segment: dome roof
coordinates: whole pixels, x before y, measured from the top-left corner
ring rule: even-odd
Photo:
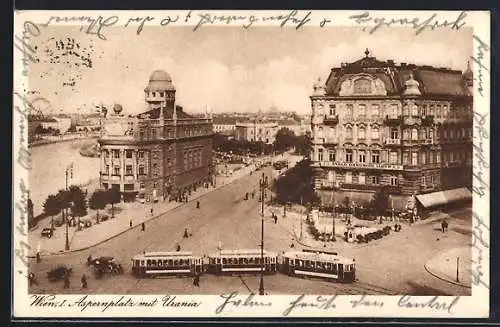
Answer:
[[[162,70],[155,70],[150,76],[148,85],[147,86],[145,90],[146,91],[158,91],[175,90],[175,89],[172,83],[172,79],[171,77],[166,71]]]
[[[114,103],[113,110],[115,114],[120,114],[123,110],[123,108],[121,104],[116,103],[115,105]]]
[[[419,88],[419,83],[414,78],[413,73],[410,73],[409,78],[405,83],[406,89],[405,87],[404,94],[407,95],[421,95]]]

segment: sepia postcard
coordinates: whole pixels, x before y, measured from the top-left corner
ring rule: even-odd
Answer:
[[[14,12],[13,172],[12,316],[16,319],[72,317],[78,318],[299,317],[374,317],[483,318],[489,315],[490,248],[489,243],[490,24],[489,11],[333,11],[284,9],[272,11],[18,11]]]

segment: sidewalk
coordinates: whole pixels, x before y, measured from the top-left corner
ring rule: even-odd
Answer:
[[[453,284],[469,288],[471,288],[472,282],[471,269],[470,271],[471,263],[471,251],[470,247],[462,247],[458,248],[453,248],[440,253],[425,263],[425,270],[435,277]],[[458,282],[457,279],[457,257],[458,259]]]
[[[132,220],[133,229],[143,223],[156,218],[178,207],[185,205],[187,203],[171,202],[167,200],[163,202],[142,204],[138,202],[128,203],[120,203],[115,206],[115,218],[111,218],[110,210],[109,204],[106,209],[100,211],[100,215],[107,214],[110,218],[97,224],[95,219],[96,213],[94,210],[90,210],[88,215],[79,219],[84,220],[90,219],[93,225],[80,231],[75,227],[68,227],[68,237],[70,245],[70,252],[81,251],[104,242],[125,232],[131,229],[130,224]],[[66,237],[65,229],[65,225],[56,228],[51,239],[41,237],[41,229],[50,227],[51,221],[50,217],[38,222],[38,226],[29,231],[28,237],[31,248],[29,256],[34,257],[38,249],[42,255],[51,255],[65,253],[65,241]],[[247,175],[256,170],[254,165],[250,165],[237,170],[229,176],[220,175],[216,177],[216,183],[215,187],[203,188],[198,188],[196,192],[193,192],[189,198],[189,203],[213,191],[223,187]],[[151,207],[153,207],[153,215],[150,214]]]

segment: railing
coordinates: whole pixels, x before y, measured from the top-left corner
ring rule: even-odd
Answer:
[[[325,167],[348,168],[363,168],[367,169],[388,170],[403,170],[403,165],[390,164],[380,163],[359,163],[341,162],[319,161],[313,162],[313,166],[318,167]]]
[[[386,138],[385,140],[385,144],[388,145],[399,145],[401,144],[401,140],[400,139]]]
[[[433,139],[429,138],[425,138],[427,139],[420,139],[420,141],[422,144],[429,145],[433,144]]]
[[[400,115],[386,115],[384,120],[386,124],[400,124],[402,123],[402,119]]]
[[[338,144],[338,140],[335,138],[324,138],[323,141],[324,144]]]
[[[324,117],[324,121],[323,121],[325,125],[335,125],[339,123],[338,115],[325,115]]]

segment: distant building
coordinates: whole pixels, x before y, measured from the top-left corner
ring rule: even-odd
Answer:
[[[221,116],[215,116],[217,117],[213,117],[213,129],[215,133],[233,134],[236,129],[237,118],[235,117]]]
[[[102,135],[99,140],[101,156],[100,183],[103,188],[118,188],[126,201],[133,201],[137,196],[148,201],[177,196],[205,183],[212,182],[213,174],[212,155],[213,129],[210,117],[196,118],[183,111],[182,107],[175,105],[175,88],[169,74],[161,70],[153,72],[144,91],[148,110],[134,117],[125,117],[121,112],[121,106],[116,106],[103,121]]]
[[[410,196],[472,186],[472,87],[473,79],[470,67],[464,72],[448,69],[402,63],[398,66],[392,61],[380,61],[370,56],[367,49],[365,57],[352,63],[344,63],[339,67],[332,68],[326,83],[315,83],[312,97],[312,121],[311,154],[314,176],[314,187],[325,201],[343,193],[351,198],[358,197],[368,201],[371,197],[370,193],[384,186],[388,187],[396,205],[404,206]],[[453,198],[455,194],[436,194],[434,198]]]
[[[59,116],[50,117],[40,122],[43,128],[47,129],[50,128],[55,129],[60,131],[60,133],[64,133],[68,131],[70,129],[71,125],[71,119],[69,116],[57,115]]]
[[[256,142],[260,141],[265,143],[270,144],[274,143],[277,131],[279,130],[279,125],[274,122],[268,122],[264,121],[254,120],[253,122],[239,123],[239,121],[236,125],[236,131],[235,136],[236,140],[244,141]]]

